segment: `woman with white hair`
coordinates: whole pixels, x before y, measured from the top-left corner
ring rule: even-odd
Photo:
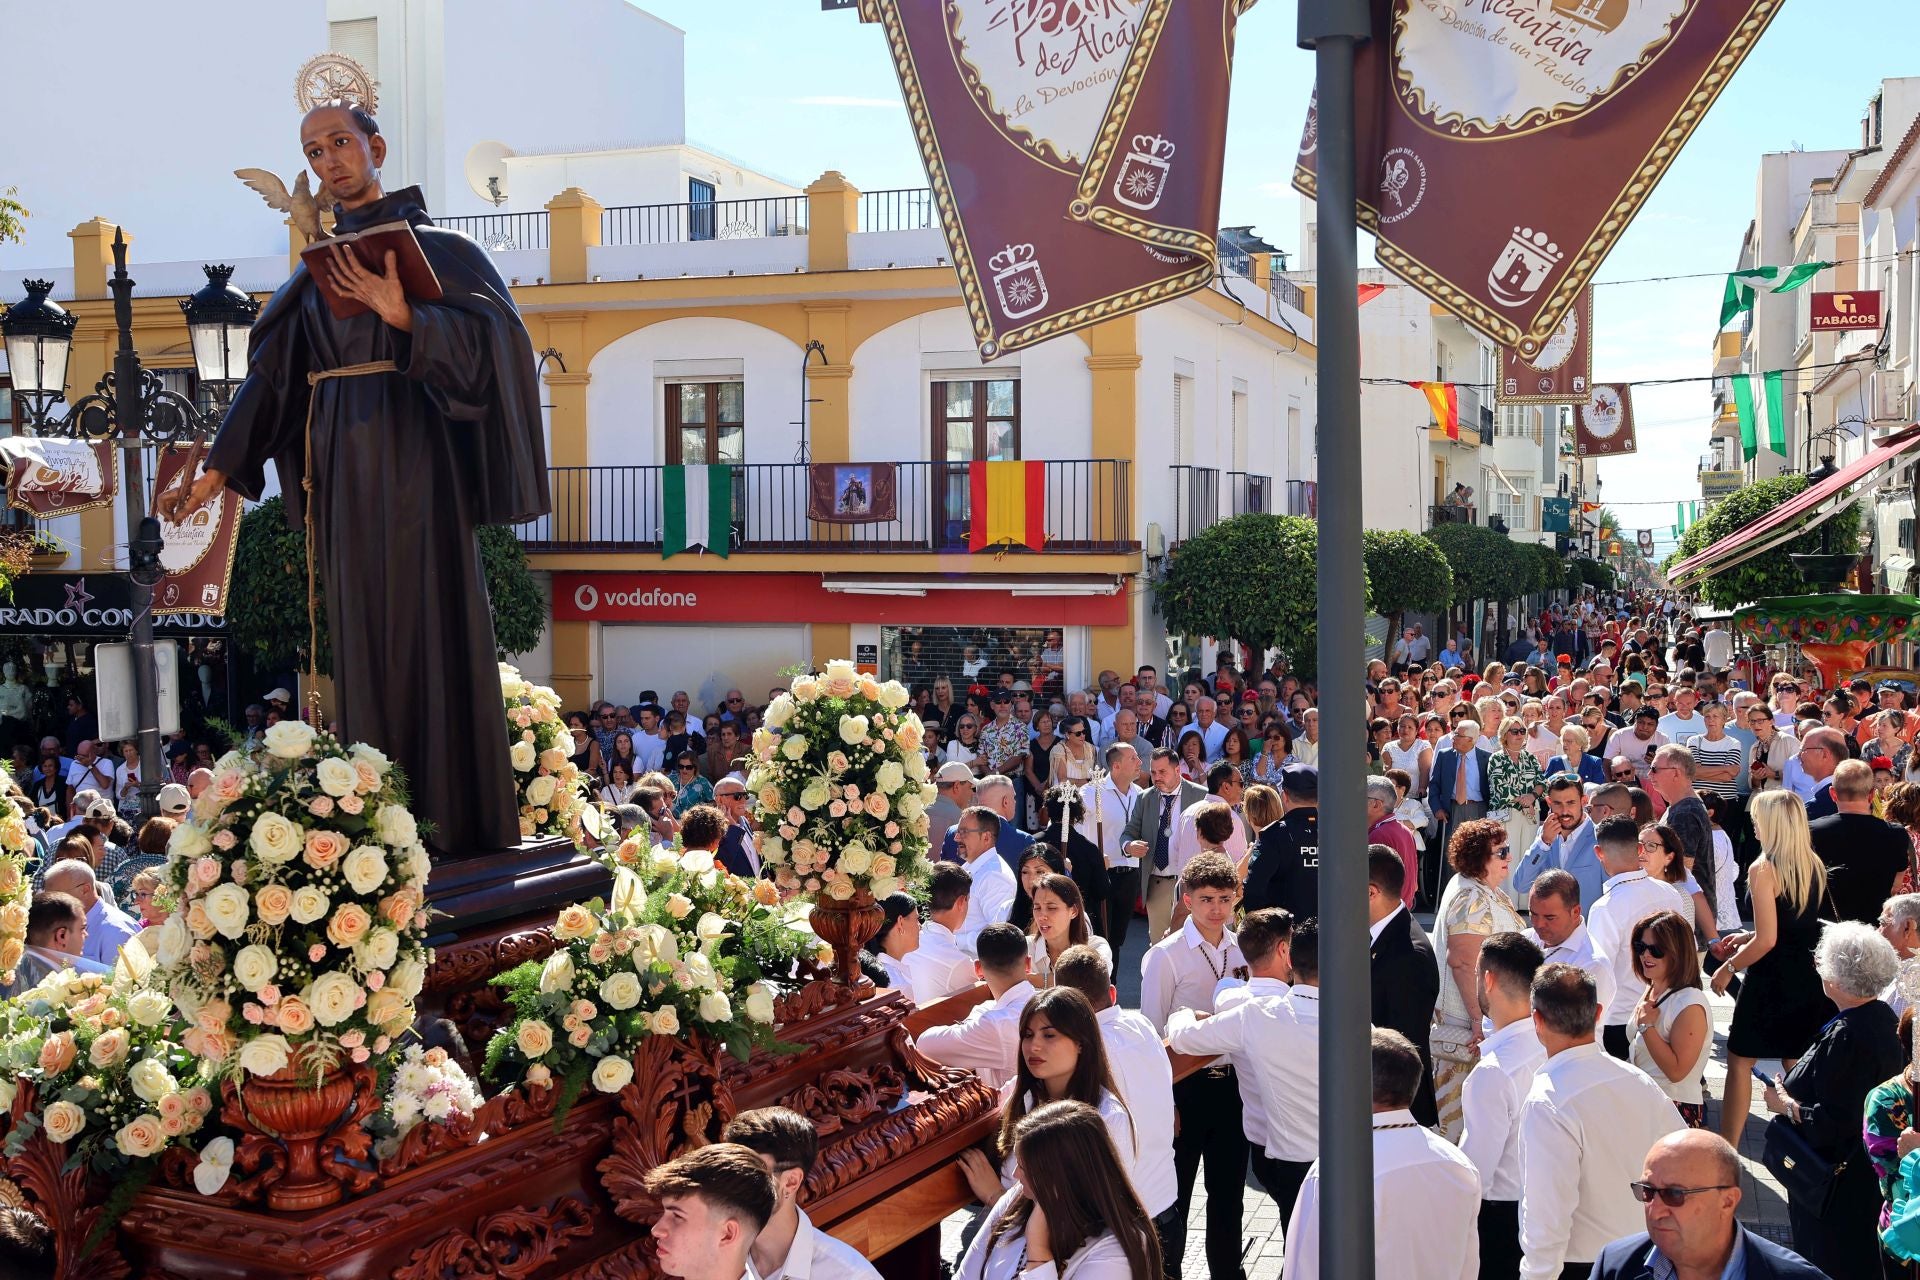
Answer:
[[[1564,772],[1576,773],[1585,784],[1604,785],[1609,781],[1605,760],[1589,752],[1591,737],[1585,728],[1570,721],[1563,726],[1560,735],[1562,754],[1549,761],[1546,772],[1548,777]]]
[[[1897,974],[1898,958],[1892,946],[1871,926],[1851,921],[1827,924],[1815,950],[1815,963],[1824,991],[1840,1012],[1824,1026],[1810,1049],[1782,1079],[1765,1090],[1765,1105],[1833,1170],[1831,1181],[1816,1192],[1787,1187],[1794,1250],[1832,1277],[1869,1277],[1878,1273],[1877,1220],[1881,1197],[1862,1139],[1862,1118],[1868,1092],[1900,1070],[1903,1060],[1895,1016],[1880,996]]]

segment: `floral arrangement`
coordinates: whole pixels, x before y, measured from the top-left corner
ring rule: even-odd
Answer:
[[[567,906],[552,928],[560,947],[543,962],[531,961],[495,978],[515,1015],[488,1043],[484,1075],[545,1086],[561,1081],[563,1106],[589,1082],[600,1092],[617,1093],[633,1078],[632,1052],[648,1035],[682,1037],[697,1029],[719,1041],[744,1062],[756,1047],[773,1047],[776,982],[793,977],[800,961],[830,959],[817,939],[793,929],[782,914],[772,882],[741,880],[717,864],[710,852],[651,848],[644,828],[601,857],[615,876],[609,899]]]
[[[11,777],[0,768],[0,983],[12,984],[25,949],[31,886],[24,870],[32,839],[20,803],[10,791]]]
[[[36,1131],[100,1173],[117,1174],[199,1131],[215,1107],[205,1062],[177,1039],[180,1030],[169,995],[127,975],[82,975],[66,968],[18,997],[0,1004],[0,1108],[11,1109],[23,1084],[33,1086],[33,1105],[8,1129],[5,1152],[17,1157]]]
[[[383,1160],[396,1151],[408,1132],[422,1122],[444,1124],[470,1116],[483,1104],[478,1088],[457,1061],[451,1058],[445,1049],[408,1045],[392,1070],[383,1110],[369,1122],[378,1138],[374,1154]]]
[[[425,946],[425,889],[430,866],[399,773],[379,751],[362,743],[349,747],[295,719],[268,728],[258,760],[231,753],[219,762],[214,778],[171,837],[165,875],[178,904],[157,935],[158,976],[188,1027],[181,1043],[205,1062],[209,1076],[273,1075],[298,1060],[316,1077],[345,1059],[358,1064],[386,1054],[411,1024],[432,952]]]
[[[582,818],[588,808],[587,780],[571,760],[571,737],[561,717],[559,696],[550,688],[528,683],[514,666],[501,662],[499,669],[510,747],[510,760],[518,793],[521,836],[566,835],[577,843],[582,843]]]
[[[902,684],[856,673],[853,663],[835,660],[819,676],[800,674],[769,706],[753,741],[754,764],[746,785],[755,797],[754,820],[761,834],[759,853],[773,865],[781,887],[844,902],[862,890],[880,898],[922,878],[928,844],[927,808],[937,796],[922,753],[923,727],[917,715],[906,709],[910,695]]]

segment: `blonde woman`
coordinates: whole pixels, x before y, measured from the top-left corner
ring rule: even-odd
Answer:
[[[1524,851],[1530,848],[1538,831],[1539,804],[1545,793],[1545,777],[1537,760],[1526,748],[1526,726],[1518,716],[1508,716],[1500,725],[1498,736],[1500,749],[1490,755],[1486,785],[1488,816],[1504,824],[1512,849]]]
[[[1236,866],[1236,873],[1244,886],[1250,861],[1258,849],[1259,833],[1282,818],[1283,812],[1280,795],[1273,785],[1256,784],[1247,788],[1243,802],[1243,815],[1249,831],[1248,853],[1239,860]]]
[[[1826,869],[1811,847],[1804,802],[1790,790],[1764,792],[1754,798],[1749,812],[1762,852],[1747,871],[1755,928],[1751,931],[1722,938],[1721,950],[1733,949],[1711,981],[1715,993],[1724,995],[1735,972],[1744,974],[1728,1038],[1727,1083],[1721,1110],[1722,1136],[1737,1144],[1747,1121],[1751,1093],[1751,1071],[1759,1059],[1779,1058],[1789,1070],[1836,1012],[1814,965],[1814,950],[1820,938],[1822,914],[1828,912]]]
[[[1507,717],[1507,708],[1498,696],[1485,696],[1474,701],[1477,722],[1483,727],[1483,734],[1476,744],[1478,748],[1488,751],[1490,755],[1500,754],[1501,745],[1498,739],[1499,727]]]

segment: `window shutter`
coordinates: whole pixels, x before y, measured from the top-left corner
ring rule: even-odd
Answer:
[[[379,80],[378,49],[378,18],[363,18],[329,22],[329,44],[332,51],[350,57],[362,66],[377,84]]]

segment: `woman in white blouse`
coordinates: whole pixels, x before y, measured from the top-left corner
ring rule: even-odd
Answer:
[[[1662,1087],[1690,1128],[1704,1128],[1702,1072],[1712,1048],[1711,1030],[1693,929],[1679,913],[1661,910],[1637,922],[1632,939],[1635,965],[1649,986],[1634,1013],[1629,1060]]]
[[[625,764],[615,763],[612,768],[608,783],[600,788],[599,797],[603,803],[611,807],[617,807],[630,803],[637,788]]]
[[[1063,874],[1049,872],[1030,887],[1029,959],[1035,987],[1052,987],[1055,964],[1068,947],[1079,945],[1089,945],[1112,971],[1113,963],[1110,946],[1105,939],[1091,932],[1086,916],[1083,897],[1075,880]]]
[[[1152,1225],[1119,1162],[1101,1115],[1083,1103],[1063,1101],[1043,1104],[1016,1124],[1014,1142],[1015,1184],[997,1198],[958,1267],[957,1280],[1157,1280],[1163,1273],[1159,1244]]]

